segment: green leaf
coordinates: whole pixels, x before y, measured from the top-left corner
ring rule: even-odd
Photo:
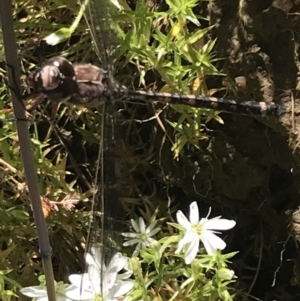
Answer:
[[[214,25],[213,25],[211,26],[210,26],[206,28],[198,30],[188,37],[187,40],[188,43],[193,44],[200,40],[201,39],[213,28],[214,28]],[[214,44],[213,45],[214,47]]]
[[[44,39],[47,43],[48,44],[54,46],[59,44],[67,40],[71,37],[73,32],[72,31],[70,27],[66,28],[65,26],[65,28],[61,28],[55,32],[53,33],[52,33],[45,38]]]

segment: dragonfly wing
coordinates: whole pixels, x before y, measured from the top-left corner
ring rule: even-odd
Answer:
[[[112,17],[116,12],[117,10],[110,0],[89,0],[87,6],[85,10],[85,18],[89,27],[92,37],[97,55],[101,60],[103,68],[111,73],[113,69],[115,55],[118,43],[117,42],[117,36],[113,28],[113,24]],[[81,1],[82,5],[86,4]]]
[[[86,18],[95,45],[96,51],[102,63],[102,66],[105,71],[105,86],[103,92],[99,98],[99,103],[103,103],[99,107],[99,112],[102,119],[102,124],[100,138],[97,174],[96,180],[98,184],[98,191],[93,200],[93,220],[90,228],[87,246],[88,248],[87,252],[92,255],[102,257],[94,260],[101,260],[100,269],[100,288],[99,292],[103,300],[108,293],[113,291],[111,287],[116,276],[116,272],[106,271],[106,267],[114,266],[111,263],[120,246],[120,239],[121,225],[120,218],[122,215],[122,207],[119,200],[117,190],[119,182],[116,176],[116,163],[117,161],[114,150],[116,149],[116,128],[114,104],[115,102],[113,98],[114,92],[114,82],[112,78],[113,62],[113,53],[116,48],[115,35],[111,27],[111,17],[113,10],[112,4],[107,0],[90,0],[86,12]],[[92,81],[95,86],[95,81],[103,82],[97,78]],[[107,279],[108,275],[114,275],[112,279]],[[97,252],[94,251],[97,247]]]

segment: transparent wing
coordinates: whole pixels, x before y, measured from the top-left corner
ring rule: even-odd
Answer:
[[[105,99],[99,108],[99,112],[101,112],[102,124],[100,139],[97,174],[96,180],[98,192],[96,194],[93,201],[93,216],[89,232],[87,247],[88,255],[93,257],[95,262],[99,262],[98,268],[100,277],[99,287],[94,289],[95,292],[100,294],[102,300],[111,299],[109,294],[113,293],[113,288],[117,273],[115,262],[116,254],[120,244],[119,240],[120,236],[121,226],[120,218],[122,210],[118,197],[117,187],[119,182],[116,176],[116,158],[114,154],[114,150],[116,145],[116,128],[113,92],[114,91],[112,75],[113,65],[113,57],[116,46],[116,37],[111,27],[111,16],[114,9],[110,2],[106,0],[89,0],[86,10],[86,18],[94,43],[96,51],[102,63],[102,67],[107,71],[106,82]],[[90,263],[87,270],[90,271]],[[113,270],[108,271],[109,267]]]
[[[101,137],[100,141],[97,174],[96,180],[98,185],[98,190],[93,199],[92,220],[90,226],[87,242],[87,252],[90,256],[94,257],[94,261],[99,262],[98,271],[100,278],[99,287],[94,289],[94,292],[98,292],[103,300],[110,299],[105,295],[109,294],[114,283],[111,277],[112,271],[107,271],[107,267],[111,266],[111,262],[113,257],[119,249],[119,237],[116,233],[121,231],[120,226],[121,224],[119,215],[122,211],[121,205],[118,198],[118,182],[115,171],[116,169],[116,159],[114,155],[115,140],[114,127],[114,121],[112,107],[109,103],[104,103],[102,110],[102,120]],[[91,279],[94,275],[89,275]],[[90,267],[89,265],[88,272]]]
[[[107,71],[111,73],[113,70],[113,64],[117,47],[117,36],[114,31],[113,28],[112,16],[116,13],[116,7],[112,4],[110,0],[89,0],[84,3],[81,1],[82,5],[86,5],[85,14],[85,18],[89,27],[94,44],[95,50],[102,63],[102,67]]]

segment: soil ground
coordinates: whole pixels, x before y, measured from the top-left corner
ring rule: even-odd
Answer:
[[[263,300],[299,300],[300,296],[299,242],[297,238],[299,228],[297,214],[291,215],[292,212],[297,211],[300,203],[299,134],[300,121],[299,87],[300,65],[299,58],[300,26],[300,1],[231,1],[217,0],[210,1],[206,8],[210,23],[215,25],[211,35],[218,38],[216,47],[217,57],[224,57],[219,66],[228,76],[228,80],[224,80],[222,84],[234,87],[237,99],[252,99],[278,103],[286,106],[288,113],[279,118],[257,118],[222,114],[225,125],[213,123],[208,125],[212,132],[211,146],[196,159],[200,172],[195,175],[186,173],[187,180],[181,185],[190,193],[197,191],[209,205],[220,208],[222,214],[236,219],[238,225],[229,249],[240,249],[239,260],[234,262],[239,278],[239,285],[244,286],[246,291],[251,287],[251,295]]]

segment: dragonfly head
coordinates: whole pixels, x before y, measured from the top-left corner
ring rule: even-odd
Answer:
[[[63,74],[62,74],[57,66],[51,65],[45,65],[45,66],[28,76],[27,83],[37,91],[41,92],[45,92],[53,90],[57,88],[62,82],[64,78]]]

